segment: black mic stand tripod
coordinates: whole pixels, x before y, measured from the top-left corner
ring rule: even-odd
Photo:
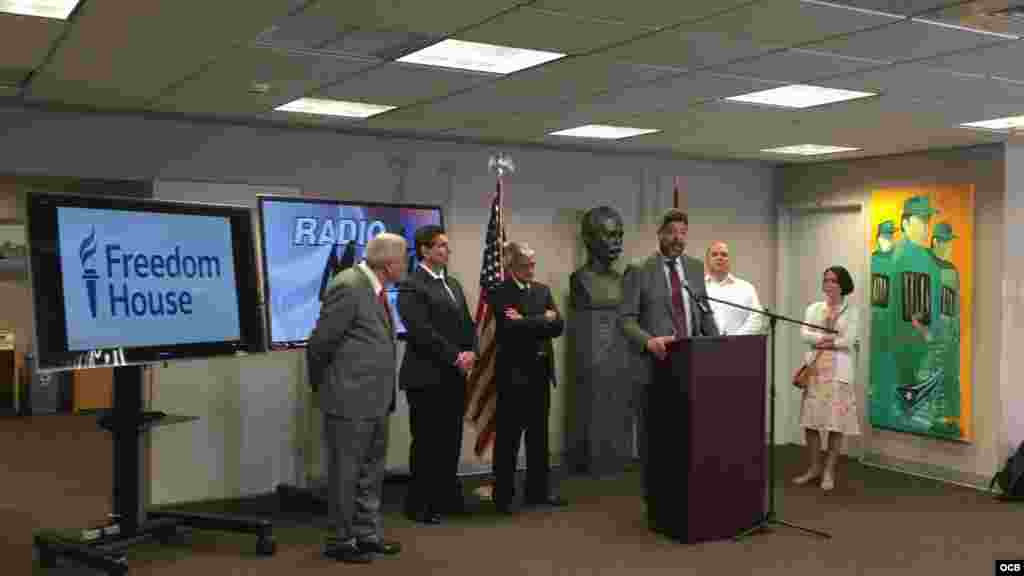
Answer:
[[[767,531],[770,525],[782,525],[824,538],[828,539],[832,536],[825,532],[804,527],[778,519],[775,512],[774,467],[774,442],[776,383],[775,348],[776,338],[775,329],[777,320],[788,322],[817,329],[827,333],[838,334],[836,330],[811,324],[773,313],[766,308],[760,309],[748,307],[731,302],[704,295],[698,298],[691,293],[691,297],[700,304],[702,300],[711,301],[762,315],[769,320],[771,369],[769,395],[768,481],[768,508],[765,514],[755,525],[736,536],[734,540],[740,540],[749,535],[763,531]],[[708,308],[700,307],[702,313],[709,313]]]

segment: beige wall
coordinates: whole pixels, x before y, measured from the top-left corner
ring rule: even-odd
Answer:
[[[443,204],[454,251],[451,267],[469,289],[468,298],[475,307],[484,226],[495,181],[486,164],[494,146],[358,136],[327,130],[298,130],[105,114],[87,114],[0,107],[0,172],[151,181],[197,181],[297,188],[304,195],[354,200]],[[736,264],[741,273],[759,285],[766,302],[774,299],[774,202],[771,167],[760,163],[695,161],[665,156],[578,152],[507,146],[519,169],[509,180],[506,208],[509,236],[532,242],[539,253],[539,279],[551,284],[564,310],[568,274],[573,269],[576,244],[573,211],[608,203],[621,211],[628,225],[627,256],[649,253],[657,244],[649,225],[672,201],[672,178],[680,175],[691,214],[691,254],[701,254],[714,237],[726,237],[739,253]],[[277,482],[299,482],[304,472],[318,472],[316,430],[294,354],[279,352],[239,360],[225,359],[176,363],[154,370],[153,408],[202,417],[196,422],[162,428],[153,434],[152,500],[154,504],[240,496],[272,490]],[[550,438],[553,453],[564,451],[565,364],[559,366],[560,384],[552,399]],[[408,439],[394,435],[392,443],[407,446]],[[95,134],[104,134],[104,147],[95,146]],[[394,452],[388,463],[405,459]],[[232,203],[245,202],[246,197],[231,197]],[[561,352],[564,338],[555,343]]]
[[[1003,456],[1003,402],[1000,383],[1000,363],[1003,346],[1002,327],[1003,303],[1002,299],[1004,228],[1006,181],[1004,150],[1002,144],[970,148],[828,163],[782,167],[776,171],[776,189],[781,203],[788,205],[869,203],[871,191],[878,188],[935,184],[974,184],[976,192],[975,292],[973,299],[975,308],[974,417],[975,440],[970,444],[956,443],[920,436],[882,430],[869,430],[865,445],[882,457],[880,461],[918,472],[933,473],[955,480],[976,484],[990,476]]]

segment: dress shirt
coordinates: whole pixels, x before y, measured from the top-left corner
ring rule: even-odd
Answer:
[[[686,277],[684,268],[681,262],[681,258],[673,258],[673,266],[678,274],[682,285],[682,298],[687,321],[686,326],[687,333],[682,337],[692,337],[694,330],[694,317],[691,313],[692,298],[690,294],[687,290],[688,284]],[[671,298],[672,286],[672,281],[669,272],[669,267],[665,263],[669,258],[661,256],[662,260],[661,266],[667,285],[668,291]]]
[[[717,325],[722,335],[748,335],[761,333],[764,323],[762,315],[709,300],[710,305]],[[738,278],[728,273],[720,284],[711,274],[705,277],[706,289],[709,297],[718,299],[758,310],[762,310],[756,290],[752,284],[744,280]]]
[[[440,280],[442,284],[445,288],[453,302],[457,302],[453,292],[452,291],[446,281],[445,271],[442,269],[441,273],[436,273],[426,265],[420,262],[420,267],[426,271],[431,277],[437,280]]]

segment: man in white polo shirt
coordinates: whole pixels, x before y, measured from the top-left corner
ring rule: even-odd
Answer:
[[[714,241],[708,249],[705,260],[709,271],[705,280],[708,297],[733,303],[758,310],[762,309],[756,290],[752,284],[731,274],[731,264],[728,245],[721,241]],[[745,335],[761,333],[765,324],[763,316],[759,314],[717,302],[708,300],[721,335]]]

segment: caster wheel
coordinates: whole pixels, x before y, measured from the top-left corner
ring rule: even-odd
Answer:
[[[257,543],[257,553],[262,556],[273,556],[276,551],[276,543],[272,537],[260,537]]]
[[[52,569],[57,567],[56,555],[37,547],[34,551],[34,555],[38,557],[39,565],[43,568],[48,569]]]

